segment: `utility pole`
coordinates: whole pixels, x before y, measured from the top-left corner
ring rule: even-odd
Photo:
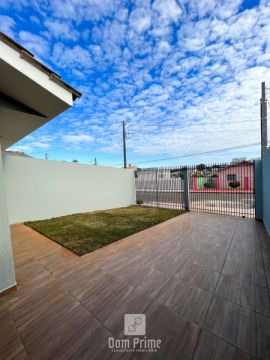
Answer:
[[[48,160],[48,153],[45,153],[45,160]]]
[[[125,121],[122,122],[123,130],[123,148],[124,164],[124,168],[127,168],[126,150],[126,131],[125,127],[126,125]]]
[[[260,98],[261,106],[261,158],[265,155],[268,149],[268,145],[267,128],[267,108],[266,89],[265,82],[262,82],[261,85],[261,100]]]

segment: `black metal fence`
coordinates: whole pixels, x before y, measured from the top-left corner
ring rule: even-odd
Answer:
[[[255,217],[255,199],[254,176],[254,161],[241,161],[243,162],[219,164],[202,164],[191,166],[181,166],[157,168],[138,169],[135,173],[136,193],[138,199],[142,199],[144,205],[158,207],[182,209],[187,209],[206,212],[239,216]]]

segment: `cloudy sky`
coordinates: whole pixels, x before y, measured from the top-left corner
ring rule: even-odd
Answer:
[[[77,159],[82,162],[92,163],[96,157],[99,164],[120,166],[122,162],[122,147],[121,128],[123,119],[127,124],[127,134],[128,162],[142,166],[195,163],[230,160],[234,157],[258,157],[260,152],[259,144],[240,149],[242,145],[257,144],[260,140],[259,104],[260,94],[260,82],[265,81],[270,85],[270,1],[210,0],[83,0],[0,0],[0,29],[34,53],[36,57],[61,75],[63,79],[83,93],[82,99],[77,100],[74,107],[18,143],[14,148],[40,158],[47,152],[50,159],[67,160]],[[203,152],[211,153],[185,157],[177,157]],[[214,149],[236,149],[213,153]],[[154,162],[155,159],[176,158]]]

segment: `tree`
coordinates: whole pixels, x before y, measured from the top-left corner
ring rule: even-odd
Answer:
[[[78,163],[78,160],[77,159],[73,159],[72,163],[73,162],[74,163]]]
[[[233,181],[229,182],[229,186],[232,188],[235,188],[240,187],[240,182],[238,181]]]
[[[203,164],[198,164],[196,167],[197,170],[202,171],[206,169],[206,165],[202,163]]]

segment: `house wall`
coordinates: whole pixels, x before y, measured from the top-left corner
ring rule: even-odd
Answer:
[[[31,220],[44,219],[64,215],[127,206],[135,203],[135,187],[134,174],[133,170],[87,165],[83,164],[41,160],[6,155],[4,158],[4,174],[6,185],[7,202],[9,219],[10,224]]]
[[[0,293],[16,285],[13,257],[11,241],[10,230],[9,226],[8,217],[5,189],[5,180],[3,174],[2,154],[1,147],[1,142],[0,144]]]
[[[262,163],[261,159],[257,159],[259,160],[255,160],[255,218],[258,220],[263,220],[263,197],[262,178]]]
[[[227,179],[227,175],[231,174],[235,174],[236,176],[236,180],[241,182],[240,183],[240,187],[237,189],[245,189],[245,178],[248,178],[248,189],[252,190],[254,187],[254,168],[253,163],[252,165],[248,165],[232,166],[225,169],[219,171],[218,173],[220,180],[220,189],[231,189],[229,185],[230,180],[229,182]]]
[[[270,236],[270,149],[268,149],[268,151],[265,155],[262,160],[262,181],[263,201],[263,221],[267,230]]]

